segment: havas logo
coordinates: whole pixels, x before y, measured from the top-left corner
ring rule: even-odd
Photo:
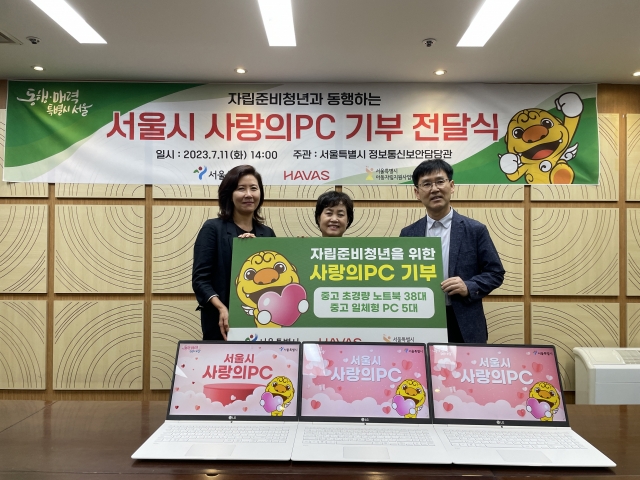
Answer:
[[[199,180],[202,180],[203,177],[207,171],[207,167],[205,166],[199,166],[198,169],[194,170],[193,173],[198,173]]]
[[[306,171],[302,170],[292,170],[290,171],[283,171],[284,176],[284,180],[330,180],[330,172],[326,170],[319,171],[315,170]]]

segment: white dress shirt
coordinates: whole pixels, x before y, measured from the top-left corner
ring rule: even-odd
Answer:
[[[443,280],[449,278],[449,251],[451,231],[451,227],[453,215],[453,208],[450,208],[449,214],[437,221],[427,215],[427,225],[425,235],[427,237],[440,237],[442,245],[443,279]],[[449,295],[445,294],[445,299],[446,305],[451,305]]]

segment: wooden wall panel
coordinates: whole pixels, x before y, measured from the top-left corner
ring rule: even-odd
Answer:
[[[218,185],[153,185],[153,199],[218,199]],[[333,190],[334,186],[330,185],[292,186],[273,186],[265,185],[265,200],[316,200],[318,196],[327,191]]]
[[[143,293],[144,256],[144,207],[126,205],[56,205],[55,280],[54,288],[56,293]]]
[[[145,189],[143,185],[107,184],[55,184],[55,195],[59,198],[123,198],[138,199],[145,198]]]
[[[626,329],[627,333],[626,346],[633,348],[640,348],[640,304],[636,303],[627,303],[627,327]]]
[[[25,389],[44,390],[46,385],[46,301],[24,300],[26,301],[0,301],[0,389]]]
[[[197,301],[152,301],[151,348],[151,380],[150,389],[171,389],[174,362],[177,345],[178,340],[202,340],[202,333],[200,319],[200,312],[195,311]]]
[[[482,201],[486,200],[503,201],[523,201],[524,197],[524,185],[455,185],[455,189],[452,199],[460,201]],[[382,185],[360,186],[350,186],[346,185],[342,187],[342,191],[348,194],[353,200],[383,200],[406,201],[417,202],[413,185]]]
[[[487,322],[489,336],[488,343],[497,344],[521,344],[525,343],[524,313],[524,303],[520,302],[490,302],[484,301],[483,306]]]
[[[608,295],[618,295],[619,289],[619,213],[618,209],[592,208],[563,208],[553,209],[531,208],[531,295],[583,295],[587,296]]]
[[[153,224],[152,237],[153,241],[152,284],[152,292],[157,293],[193,293],[191,281],[193,258],[193,249],[197,235],[204,222],[210,218],[217,218],[218,207],[210,207],[190,206],[186,207],[172,206],[153,206]]]
[[[627,151],[627,166],[626,170],[627,178],[627,188],[626,192],[628,201],[640,201],[640,114],[629,114],[626,121],[627,127],[626,135]]]
[[[398,237],[402,228],[420,219],[425,213],[424,209],[406,208],[391,208],[387,207],[375,208],[356,208],[354,210],[354,222],[344,235],[348,237]],[[315,207],[267,207],[263,209],[266,220],[266,224],[273,228],[277,236],[291,237],[302,236],[311,237],[320,236],[320,232],[314,220]]]
[[[586,347],[614,347],[619,346],[620,337],[619,326],[620,307],[618,303],[537,303],[533,302],[531,306],[532,328],[532,344],[555,345],[557,353],[564,389],[571,391],[575,390],[575,361],[572,348],[579,346]]]
[[[640,295],[640,208],[627,208],[627,215],[626,235],[627,247],[627,295],[632,296],[636,296]]]
[[[581,200],[604,201],[616,201],[619,197],[619,114],[598,114],[600,161],[600,185],[531,185],[531,201],[572,201]],[[579,151],[577,157],[572,162],[580,160]]]
[[[0,205],[0,293],[45,293],[47,289],[46,281],[47,271],[47,217],[48,207],[44,205]]]
[[[53,380],[54,390],[142,390],[143,338],[143,301],[113,301],[54,301]]]
[[[524,208],[456,208],[457,212],[474,219],[486,225],[495,246],[499,254],[506,273],[502,286],[494,291],[491,295],[524,295]]]
[[[218,199],[218,186],[200,185],[153,185],[152,195],[154,199]]]
[[[48,185],[45,183],[10,183],[2,181],[3,176],[6,132],[6,109],[0,109],[0,198],[5,197],[12,197],[16,198],[23,197],[48,197]]]
[[[265,200],[307,200],[316,201],[321,194],[335,189],[335,185],[320,185],[298,186],[273,186],[265,185]]]

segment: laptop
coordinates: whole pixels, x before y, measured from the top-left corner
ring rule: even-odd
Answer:
[[[303,342],[299,403],[300,421],[291,460],[305,461],[423,463],[451,463],[448,455],[434,430],[429,414],[425,344],[361,343],[313,343]]]
[[[275,460],[290,460],[298,422],[298,384],[301,344],[289,342],[249,342],[179,341],[166,421],[131,457],[135,459],[184,459]]]
[[[614,467],[615,463],[570,429],[555,350],[552,346],[518,345],[475,345],[437,344],[429,343],[431,408],[434,426],[454,464],[533,466],[600,467]]]

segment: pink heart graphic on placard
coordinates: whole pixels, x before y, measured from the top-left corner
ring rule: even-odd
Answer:
[[[395,395],[392,400],[392,406],[396,411],[399,415],[404,416],[413,412],[410,411],[414,409],[414,414],[416,405],[414,400],[410,399],[406,399],[400,395]]]
[[[467,391],[469,394],[473,393],[473,389],[471,388],[470,387]]]
[[[526,365],[523,364],[522,367],[524,370],[526,367]]]
[[[312,400],[310,401],[312,409],[317,409],[321,406],[321,402],[320,401]]]
[[[199,405],[195,405],[195,409],[196,411],[200,410],[201,407]]]
[[[529,398],[526,403],[527,409],[535,418],[539,419],[544,417],[546,413],[550,411],[550,407],[548,403],[544,402],[540,402],[534,398]]]
[[[519,409],[518,408],[517,413],[519,416],[524,417],[526,412],[525,411],[524,409]]]
[[[402,360],[402,368],[405,370],[409,370],[412,366],[413,365],[411,361],[406,360]]]
[[[447,412],[451,411],[454,407],[454,405],[447,402],[443,402],[443,407]]]
[[[329,359],[327,364],[327,368],[329,368],[333,366],[334,364],[333,360]]]
[[[517,392],[517,396],[519,399],[523,399],[525,397],[525,393],[523,392]]]
[[[532,369],[535,371],[533,372],[540,373],[543,369],[543,365],[536,362],[533,362],[532,365]]]
[[[456,362],[456,369],[458,369],[462,367],[462,363],[460,362]]]
[[[274,396],[269,392],[264,392],[261,397],[261,401],[260,404],[262,405],[266,412],[270,413],[276,410],[278,406],[282,405],[283,401],[282,397],[278,396]]]
[[[180,407],[177,405],[173,407],[176,409],[177,409]]]
[[[391,407],[390,406],[386,406],[382,408],[382,409],[385,414],[389,414],[391,410]]]
[[[271,291],[265,293],[258,299],[258,307],[259,311],[268,311],[271,315],[271,322],[283,326],[288,327],[295,323],[301,314],[298,308],[301,301],[306,300],[306,290],[299,284],[293,283],[288,285],[283,289],[281,294]]]
[[[383,392],[385,396],[389,396],[391,394],[391,390],[387,389],[386,388]]]
[[[278,358],[277,357],[277,354],[273,354],[272,357],[274,359]]]
[[[442,368],[440,374],[447,380],[451,373],[448,369],[444,368]]]
[[[192,380],[192,384],[195,384],[194,380],[193,382]]]
[[[242,409],[245,413],[248,409],[248,407],[244,406],[246,407],[242,407]]]
[[[175,391],[179,391],[180,388],[179,387],[175,387]]]
[[[338,391],[341,391],[342,389],[341,385],[340,387],[339,385],[337,388]]]

